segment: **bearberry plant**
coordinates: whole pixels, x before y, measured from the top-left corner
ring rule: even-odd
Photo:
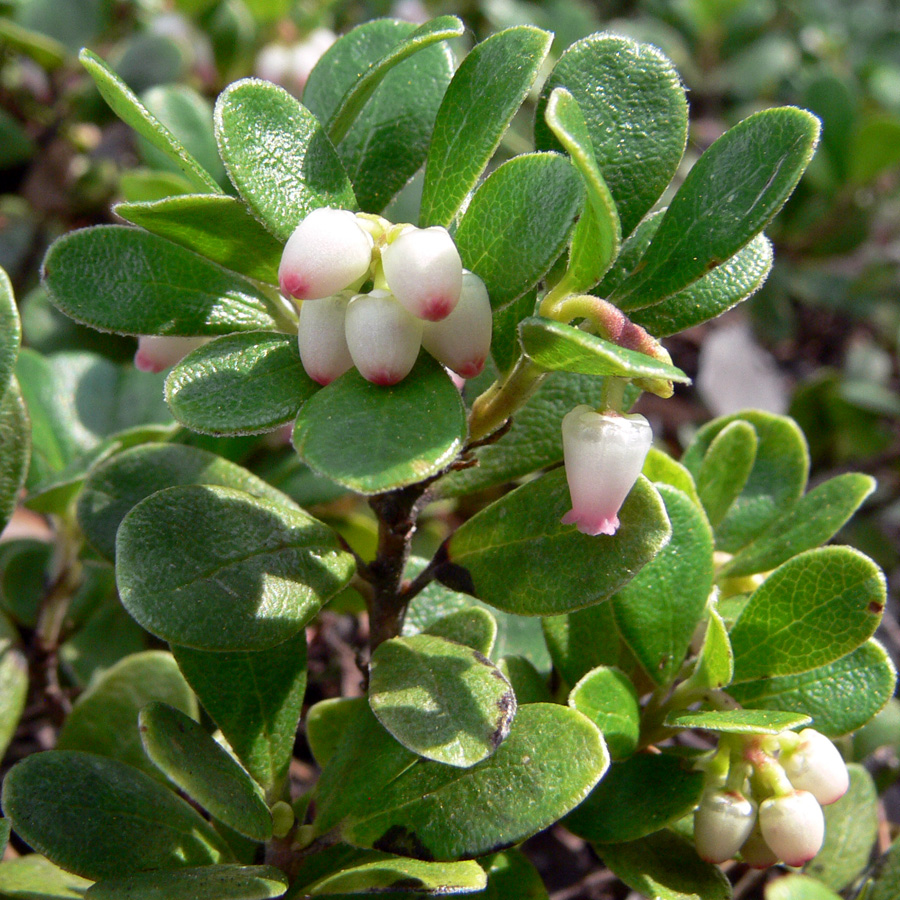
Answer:
[[[862,875],[874,842],[875,796],[870,777],[831,743],[866,724],[892,696],[896,672],[874,635],[885,605],[884,575],[864,554],[828,543],[875,487],[868,475],[844,474],[808,489],[808,447],[791,419],[753,410],[709,422],[695,434],[679,460],[654,445],[649,419],[629,410],[644,391],[666,400],[686,379],[660,341],[715,317],[752,294],[768,276],[773,249],[762,231],[790,195],[817,146],[818,120],[797,107],[764,109],[733,125],[684,172],[689,117],[684,88],[671,62],[654,47],[606,32],[582,39],[545,67],[553,35],[528,25],[497,32],[456,60],[460,21],[444,16],[419,27],[386,18],[359,26],[332,44],[308,77],[301,102],[272,82],[248,78],[226,87],[215,106],[215,141],[230,183],[225,189],[102,61],[86,50],[80,58],[109,106],[149,144],[176,164],[193,191],[115,207],[121,223],[64,234],[44,259],[43,283],[57,309],[95,329],[139,337],[137,368],[167,373],[164,410],[148,398],[162,378],[128,369],[112,391],[107,370],[77,354],[50,362],[20,346],[18,320],[8,283],[3,293],[0,490],[5,523],[24,483],[29,506],[52,517],[56,543],[37,610],[5,608],[1,745],[9,742],[28,690],[19,640],[32,634],[59,731],[55,749],[23,755],[3,781],[3,833],[36,852],[0,865],[0,892],[94,900],[456,894],[515,900],[548,896],[519,843],[557,823],[591,844],[606,868],[644,897],[727,899],[732,885],[718,864],[807,866],[824,898]],[[307,632],[327,604],[364,608],[368,639],[358,658],[362,694],[307,704]],[[80,630],[99,606],[117,623],[94,641],[135,632],[147,648],[86,671]],[[292,792],[289,775],[299,727],[320,774],[310,792]],[[523,104],[534,102],[533,151],[511,155],[503,136]],[[366,543],[341,515],[364,497],[377,523],[377,539]],[[93,409],[94,432],[65,431],[73,409]],[[413,544],[428,523],[444,529],[438,542]]]

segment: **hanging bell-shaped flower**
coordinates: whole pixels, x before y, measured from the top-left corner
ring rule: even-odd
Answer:
[[[301,360],[308,375],[319,384],[326,385],[353,367],[353,361],[348,348],[345,333],[345,321],[349,300],[348,295],[338,295],[328,298],[305,302],[301,305],[299,317],[298,343]]]
[[[425,322],[422,341],[424,347],[431,355],[448,368],[464,378],[473,378],[482,372],[490,348],[492,332],[492,311],[487,290],[482,280],[474,273],[464,270],[460,298],[454,310],[445,318],[438,322]]]
[[[756,818],[756,805],[737,791],[712,790],[705,793],[694,814],[694,838],[698,855],[707,862],[721,863],[735,857],[753,829]]]
[[[784,752],[780,761],[790,782],[795,788],[812,793],[818,802],[823,805],[831,804],[842,797],[849,787],[849,774],[845,763],[839,751],[827,737],[814,729],[808,728],[800,732],[797,746]]]
[[[326,298],[352,287],[367,274],[372,260],[373,239],[367,231],[360,226],[354,214],[346,210],[320,207],[308,214],[300,223],[288,240],[284,249],[279,270],[279,283],[283,294],[302,300]]]
[[[785,795],[769,798],[761,803],[759,810],[760,829],[765,842],[777,857],[790,866],[800,866],[814,857],[821,848],[824,838],[825,823],[821,807],[813,795],[809,791],[798,790]]]
[[[426,321],[439,321],[449,315],[458,303],[462,287],[462,263],[454,242],[446,229],[438,225],[423,229],[409,227],[383,249],[381,258],[388,287],[400,303],[413,315]]]
[[[134,364],[137,369],[144,372],[158,373],[170,368],[180,362],[182,358],[195,349],[209,342],[213,338],[207,337],[192,337],[140,335],[138,339],[138,347],[134,359]]]
[[[374,290],[370,293],[357,295],[351,300],[346,313],[345,332],[348,348],[354,364],[365,379],[378,385],[393,385],[405,378],[415,363],[420,348],[423,322],[408,313],[388,291]]]
[[[579,531],[590,535],[614,535],[619,526],[618,512],[640,473],[652,442],[652,431],[648,422],[642,415],[602,414],[585,405],[580,405],[563,417],[562,429],[565,469],[573,507],[562,519],[563,524],[575,524]]]

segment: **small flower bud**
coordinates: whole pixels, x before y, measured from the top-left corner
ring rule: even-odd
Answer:
[[[284,249],[279,270],[279,284],[284,294],[301,300],[326,298],[348,288],[365,276],[371,264],[373,241],[367,231],[360,227],[353,213],[346,210],[319,208],[308,214],[300,223],[288,240]]]
[[[652,431],[646,419],[639,415],[601,414],[581,404],[565,416],[562,423],[563,446],[566,473],[573,508],[562,519],[563,524],[575,524],[579,531],[590,535],[614,535],[619,526],[618,511],[638,477],[652,442]]]
[[[345,331],[348,348],[355,365],[365,379],[378,385],[393,385],[405,378],[415,363],[421,343],[423,322],[408,313],[388,291],[375,290],[370,293],[357,295],[351,300],[346,313]]]
[[[326,385],[353,367],[353,361],[348,348],[345,333],[345,320],[349,297],[345,295],[338,295],[328,298],[304,302],[301,306],[299,317],[298,343],[301,360],[308,375],[319,384]]]
[[[741,849],[741,858],[750,867],[756,869],[766,869],[778,863],[779,859],[763,839],[758,820]]]
[[[800,732],[798,744],[784,753],[780,761],[791,783],[795,788],[812,793],[820,804],[829,805],[842,797],[849,787],[849,775],[846,765],[837,748],[826,736],[810,727]]]
[[[137,369],[144,372],[158,373],[170,368],[175,365],[191,351],[209,342],[211,338],[205,337],[158,336],[142,335],[138,337],[138,348],[134,358],[134,364]]]
[[[766,799],[759,807],[759,818],[761,834],[766,843],[775,855],[789,865],[800,866],[814,857],[821,848],[824,838],[825,823],[821,807],[812,794],[807,791],[797,790],[790,794]]]
[[[386,280],[392,293],[407,310],[418,318],[430,321],[439,321],[451,313],[459,300],[462,284],[462,264],[454,242],[445,228],[437,226],[424,229],[408,228],[382,250],[382,261]]]
[[[736,855],[752,831],[756,818],[756,805],[736,791],[713,790],[705,793],[694,815],[694,839],[698,855],[707,862],[722,863]]]
[[[483,282],[476,274],[464,270],[460,298],[454,310],[445,318],[438,322],[425,322],[422,343],[426,350],[435,358],[454,372],[465,378],[472,378],[481,373],[490,348],[492,329],[492,311],[488,294]]]

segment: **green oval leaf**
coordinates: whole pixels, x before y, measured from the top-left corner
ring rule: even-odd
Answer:
[[[284,242],[308,213],[322,206],[355,210],[356,202],[350,182],[335,150],[318,120],[285,90],[269,82],[256,79],[244,79],[227,87],[219,96],[215,110],[215,129],[220,154],[232,181],[255,215],[276,238]]]
[[[0,611],[0,759],[4,755],[15,734],[26,703],[29,685],[28,663],[24,654],[19,648],[19,634],[4,614]]]
[[[449,860],[477,857],[513,844],[545,828],[579,803],[607,769],[608,755],[598,731],[583,715],[559,704],[528,704],[519,710],[509,736],[488,760],[464,770],[417,758],[394,742],[371,715],[358,717],[323,774],[317,789],[317,816],[314,826],[319,835],[337,826],[343,839],[355,845],[427,860]],[[368,765],[362,770],[358,763],[360,749],[364,746]],[[487,805],[492,811],[488,817],[483,813]]]
[[[593,669],[602,666],[614,666],[618,664],[623,647],[616,627],[611,603],[601,603],[576,612],[558,616],[542,617],[541,622],[543,634],[555,668],[568,686],[574,686]]]
[[[138,335],[211,336],[240,331],[275,328],[277,323],[269,309],[269,301],[247,280],[162,237],[129,226],[98,226],[68,233],[53,243],[44,261],[42,276],[53,304],[74,320],[104,331]]]
[[[618,844],[651,834],[691,812],[697,804],[703,791],[704,777],[702,773],[690,770],[683,760],[673,755],[641,753],[611,766],[609,771],[581,805],[567,816],[563,824],[575,834],[587,840],[603,844]]]
[[[449,613],[422,630],[426,634],[433,635],[462,645],[478,652],[487,657],[491,655],[498,633],[497,619],[487,609],[472,605]]]
[[[165,703],[154,702],[142,708],[139,718],[141,737],[145,751],[151,760],[173,783],[225,825],[252,840],[265,841],[272,836],[272,818],[261,791],[248,775],[232,758],[197,722]]]
[[[586,715],[598,728],[604,736],[612,759],[617,760],[630,756],[636,750],[640,729],[640,708],[637,693],[631,681],[619,669],[599,667],[589,671],[575,686],[568,696],[568,705]]]
[[[576,172],[565,157],[555,154],[521,154],[500,166],[478,187],[460,221],[455,240],[464,266],[478,275],[485,282],[493,309],[499,309],[527,291],[544,275],[563,250],[582,202],[583,193]]]
[[[15,366],[15,362],[21,345],[21,325],[11,282],[5,270],[0,266],[0,396],[4,395],[12,377]]]
[[[760,678],[801,673],[834,661],[860,646],[873,634],[881,618],[886,600],[885,580],[881,570],[866,556],[849,547],[826,547],[801,554],[776,569],[752,595],[730,633],[734,654],[736,683]]]
[[[254,779],[265,788],[270,799],[277,799],[287,777],[307,682],[307,654],[305,632],[301,629],[295,636],[272,648],[256,652],[213,652],[173,646],[172,652],[185,677],[209,715],[220,729],[237,756]]]
[[[445,94],[438,112],[428,153],[420,216],[421,225],[450,225],[494,153],[513,116],[525,98],[550,47],[552,37],[549,33],[530,26],[519,26],[498,32],[475,46],[458,68]]]
[[[820,882],[810,877],[800,874],[790,874],[768,883],[765,890],[765,900],[840,900],[840,896]]]
[[[60,869],[44,857],[36,853],[32,853],[0,863],[0,892],[11,900],[30,900],[36,896],[44,900],[81,900],[86,889],[91,885],[91,881]]]
[[[296,337],[273,332],[252,332],[222,337],[191,352],[171,370],[166,380],[166,400],[176,419],[191,430],[214,435],[252,434],[270,431],[293,420],[303,404],[319,390],[319,385],[306,374],[301,361]]]
[[[851,653],[835,661],[799,674],[764,678],[733,685],[728,689],[730,694],[743,705],[757,708],[809,713],[817,730],[832,738],[856,731],[873,717],[893,695],[897,677],[893,663],[885,650],[877,641],[871,639]]]
[[[672,296],[733,256],[766,225],[786,201],[812,157],[819,136],[819,121],[809,113],[789,106],[757,112],[729,130],[708,149],[694,165],[666,211],[650,245],[637,268],[608,298],[625,311],[646,307]]]
[[[179,645],[221,651],[266,649],[289,638],[308,622],[324,602],[344,587],[353,573],[353,557],[341,550],[335,532],[306,514],[236,490],[213,486],[187,485],[159,491],[135,506],[121,522],[116,540],[117,581],[123,605],[142,626],[163,639]]]
[[[18,381],[14,377],[7,386],[0,401],[0,530],[5,528],[15,509],[21,490],[25,483],[32,451],[31,428],[29,417]]]
[[[245,469],[217,455],[195,447],[173,444],[144,444],[118,453],[94,467],[90,472],[78,499],[77,511],[78,523],[91,545],[110,561],[114,560],[116,532],[124,516],[141,501],[157,491],[177,485],[198,484],[211,484],[243,491],[254,496],[292,507],[293,503],[288,497]]]
[[[182,173],[191,184],[202,191],[217,192],[221,190],[215,180],[185,148],[179,139],[154,116],[147,109],[118,75],[104,62],[88,49],[81,49],[79,59],[94,81],[102,96],[116,115],[153,146],[175,162]]]
[[[743,490],[752,471],[756,456],[758,442],[756,432],[750,423],[736,419],[722,429],[711,442],[700,465],[696,483],[697,491],[711,525],[718,526],[735,500]]]
[[[351,490],[366,495],[381,493],[421,481],[439,472],[452,462],[462,447],[466,432],[465,410],[458,391],[441,366],[425,354],[421,354],[410,375],[398,384],[387,388],[371,384],[353,369],[312,397],[300,410],[294,434],[294,444],[300,457],[314,470]]]
[[[223,195],[189,194],[140,203],[118,203],[113,211],[123,219],[182,246],[230,270],[256,280],[274,284],[278,283],[277,275],[283,248],[282,244],[266,231],[239,200]],[[248,247],[254,248],[252,253],[247,252]]]
[[[526,354],[538,365],[548,370],[560,370],[592,375],[632,378],[661,378],[682,383],[690,383],[688,376],[678,368],[639,352],[626,349],[575,327],[541,317],[532,317],[521,321],[519,328],[522,346]]]
[[[677,170],[686,144],[688,120],[687,103],[679,75],[670,61],[655,47],[619,35],[595,34],[573,43],[560,58],[542,90],[535,122],[535,141],[539,149],[552,149],[558,146],[545,121],[545,107],[554,89],[564,87],[570,92],[582,111],[597,164],[617,208],[623,236],[629,234],[662,194]]]
[[[606,599],[634,577],[667,543],[672,532],[660,495],[646,480],[640,477],[619,513],[621,525],[615,536],[598,538],[587,536],[559,521],[570,506],[564,470],[556,470],[526,484],[492,504],[464,523],[454,534],[448,546],[449,560],[438,576],[465,583],[469,592],[499,609],[524,615],[553,615],[584,608]]]
[[[370,664],[369,703],[376,716],[389,733],[405,747],[423,757],[457,767],[469,767],[489,757],[507,736],[516,711],[516,698],[509,683],[495,666],[479,652],[434,635],[421,634],[384,641],[374,652]]]
[[[812,721],[810,716],[805,714],[780,711],[749,709],[740,710],[678,711],[670,713],[666,718],[664,723],[667,727],[691,729],[695,728],[720,733],[743,734],[775,734],[807,725]]]
[[[659,686],[670,684],[677,676],[706,605],[713,583],[713,542],[711,532],[703,514],[687,495],[667,485],[657,485],[672,528],[672,538],[653,560],[615,594],[611,602],[618,632],[652,681]]]
[[[3,808],[17,833],[34,848],[60,866],[86,878],[97,879],[124,876],[143,869],[171,869],[194,865],[210,865],[229,855],[224,844],[208,823],[191,807],[148,775],[115,760],[75,751],[50,751],[30,755],[15,765],[5,777],[2,795]]]
[[[417,891],[429,894],[466,894],[486,888],[487,880],[484,869],[474,860],[458,862],[430,862],[389,856],[385,854],[382,859],[350,866],[336,873],[326,876],[303,888],[303,893],[312,896],[342,894],[382,894],[392,890]]]
[[[101,674],[76,701],[59,734],[57,749],[83,751],[119,760],[158,778],[159,773],[145,756],[138,727],[138,715],[142,707],[154,701],[164,702],[191,716],[197,716],[196,701],[171,655],[161,651],[148,651],[129,655]]]
[[[307,738],[314,760],[323,769],[337,750],[347,730],[362,708],[369,705],[365,697],[339,697],[320,701],[312,706],[307,713],[305,724]]]
[[[143,872],[116,879],[106,879],[90,887],[85,895],[85,900],[204,900],[266,900],[283,896],[288,884],[287,876],[280,870],[270,866],[217,865],[182,869],[169,872]]]

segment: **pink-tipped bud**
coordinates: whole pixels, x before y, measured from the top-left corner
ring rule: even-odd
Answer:
[[[408,311],[418,318],[429,321],[438,321],[451,314],[459,299],[462,287],[462,263],[454,242],[445,227],[435,226],[424,229],[408,228],[382,250],[384,274],[391,292]]]
[[[778,863],[779,859],[763,839],[758,820],[741,849],[741,858],[750,867],[756,869],[766,869]]]
[[[392,385],[398,383],[411,371],[418,355],[422,337],[422,321],[409,314],[388,291],[375,290],[370,293],[357,295],[351,300],[346,313],[345,331],[348,348],[354,364],[365,379],[378,385]]]
[[[337,295],[329,298],[304,302],[301,307],[299,317],[298,343],[301,360],[308,375],[319,384],[327,385],[354,366],[345,335],[345,321],[349,300],[348,296]]]
[[[302,300],[327,298],[349,288],[365,276],[371,264],[373,241],[369,233],[359,225],[354,214],[346,210],[327,208],[312,210],[301,222],[288,240],[284,249],[279,270],[279,282],[283,294]]]
[[[721,863],[734,858],[752,831],[756,818],[756,805],[736,791],[713,790],[705,793],[694,815],[694,839],[698,855],[707,862]]]
[[[787,795],[767,799],[760,805],[759,812],[760,831],[765,842],[776,856],[790,866],[800,866],[814,857],[820,851],[824,838],[825,822],[821,807],[813,795],[807,791],[799,790]]]
[[[134,364],[137,369],[143,372],[158,373],[170,368],[179,362],[185,356],[193,350],[208,342],[213,338],[207,337],[154,336],[142,335],[138,337],[138,348],[134,358]]]
[[[442,364],[464,378],[472,378],[481,373],[490,349],[492,330],[492,311],[486,287],[478,276],[468,271],[464,271],[459,301],[450,315],[438,322],[425,322],[422,341],[426,350]]]
[[[591,535],[614,535],[619,526],[618,512],[640,473],[652,442],[652,431],[646,419],[640,415],[601,414],[584,405],[580,405],[563,417],[562,429],[565,469],[573,507],[562,519],[563,524],[575,524],[580,532]]]
[[[820,804],[827,805],[833,803],[845,794],[849,786],[849,773],[840,752],[828,738],[814,729],[808,728],[799,733],[800,743],[785,753],[780,761],[792,785],[797,789],[810,792]]]

